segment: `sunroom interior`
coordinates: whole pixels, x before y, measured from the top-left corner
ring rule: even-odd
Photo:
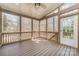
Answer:
[[[0,56],[17,56],[15,55],[20,56],[78,56],[79,54],[79,4],[77,3],[0,3]]]

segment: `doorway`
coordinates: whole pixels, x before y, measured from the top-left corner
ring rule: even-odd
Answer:
[[[77,30],[78,22],[77,24],[78,16],[76,14],[75,16],[65,17],[67,18],[62,18],[60,22],[61,22],[60,25],[60,36],[61,34],[60,40],[61,44],[63,44],[77,48],[78,46],[78,36],[77,38],[78,34],[77,32],[79,31]]]

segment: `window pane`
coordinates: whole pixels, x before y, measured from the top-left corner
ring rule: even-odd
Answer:
[[[44,21],[43,19],[40,23],[40,29],[41,33],[40,31],[40,36],[46,38],[46,18]]]
[[[31,32],[31,19],[22,17],[22,32]]]
[[[46,31],[46,20],[42,20],[41,22],[40,20],[40,31]]]
[[[53,27],[53,17],[52,17],[48,19],[47,20],[47,39],[49,39],[53,36],[53,32],[52,34],[54,28]]]
[[[29,39],[31,38],[31,19],[23,17],[22,18],[22,32],[26,32],[21,34],[22,40]]]
[[[39,21],[35,20],[33,20],[33,36],[34,38],[39,36]]]
[[[53,32],[53,17],[52,17],[48,19],[47,22],[47,31],[49,32]]]
[[[19,16],[13,15],[12,14],[2,13],[2,31],[4,33],[5,31],[6,33],[10,33],[10,32],[19,32]],[[11,42],[14,42],[19,40],[19,34],[5,34],[3,35],[4,36],[4,45],[5,43],[11,43]],[[3,38],[2,38],[3,39]],[[11,39],[10,38],[11,38]],[[9,41],[8,40],[9,40]],[[7,42],[8,41],[8,42]]]
[[[35,20],[33,20],[33,31],[39,31],[39,21]]]
[[[76,4],[74,3],[67,3],[63,4],[60,8],[60,10],[62,10],[70,7]]]
[[[2,12],[3,23],[3,27],[2,25],[3,29],[3,32],[18,32],[19,30],[19,17],[11,14],[3,13]]]
[[[58,16],[54,16],[54,32],[58,32]]]

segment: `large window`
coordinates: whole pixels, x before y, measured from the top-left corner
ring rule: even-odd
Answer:
[[[53,32],[52,34],[54,27],[54,18],[52,17],[50,18],[48,18],[47,21],[47,39],[49,39],[53,36]]]
[[[46,39],[46,19],[45,19],[41,21],[40,22],[40,37],[45,37]]]
[[[5,13],[2,13],[3,24],[2,28],[3,26],[2,31],[5,32],[18,32],[19,30],[19,16],[14,15]]]
[[[22,32],[31,32],[31,19],[23,17],[22,18]]]
[[[33,31],[39,31],[39,21],[35,20],[33,20]]]
[[[46,31],[46,20],[42,20],[41,22],[40,20],[40,31]]]
[[[58,16],[54,16],[54,32],[58,32]]]
[[[29,39],[31,38],[31,19],[29,18],[22,17],[22,32],[26,32],[21,34],[22,40]]]
[[[53,17],[52,17],[48,19],[47,22],[47,32],[53,32]]]
[[[33,37],[38,37],[39,35],[39,21],[35,20],[33,20]]]
[[[14,32],[19,32],[19,16],[18,16],[11,14],[6,13],[2,13],[2,32],[5,33],[3,32],[7,33]],[[19,40],[19,34],[9,34],[11,35],[7,34],[1,35],[5,38],[1,38],[5,40],[2,42],[6,43],[10,43],[7,41],[14,42]]]

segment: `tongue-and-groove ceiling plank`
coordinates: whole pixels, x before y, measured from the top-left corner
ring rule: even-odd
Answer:
[[[15,3],[2,3],[0,4],[2,8],[13,11],[19,13],[30,16],[35,18],[40,19],[50,12],[51,11],[55,9],[56,8],[62,4],[60,3],[41,3],[45,6],[44,8],[41,4],[40,7],[36,8],[34,4],[35,3],[17,3],[19,4]]]

